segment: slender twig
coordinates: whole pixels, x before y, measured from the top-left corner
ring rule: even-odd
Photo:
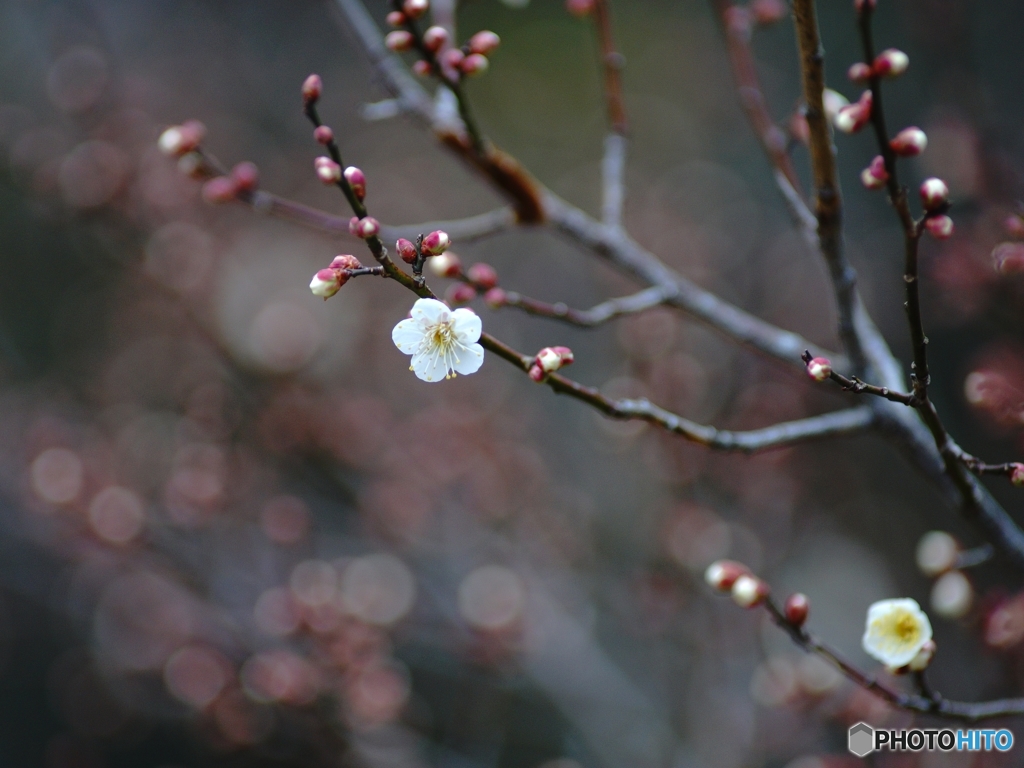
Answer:
[[[409,225],[382,225],[381,230],[382,237],[389,240],[400,238],[413,239],[419,234],[436,230],[444,230],[454,242],[465,243],[477,241],[511,229],[516,225],[515,210],[507,205],[488,212],[474,216],[454,220],[427,222]]]
[[[625,194],[624,177],[628,140],[625,136],[613,131],[607,134],[604,144],[604,152],[602,160],[602,220],[605,225],[615,228],[621,228]]]
[[[595,0],[592,13],[600,50],[606,107],[610,130],[605,139],[602,166],[602,222],[611,227],[620,227],[624,201],[624,176],[628,127],[622,88],[621,71],[624,65],[624,58],[615,46],[612,31],[611,15],[608,0]]]
[[[855,684],[876,695],[896,708],[946,719],[974,722],[992,718],[1024,714],[1024,698],[1004,699],[973,703],[948,700],[931,688],[922,673],[915,673],[914,682],[919,691],[918,695],[905,693],[880,680],[876,676],[863,671],[847,659],[840,651],[808,632],[804,627],[795,625],[787,620],[782,610],[770,599],[766,599],[763,605],[777,625],[786,632],[794,643],[807,652],[816,654],[827,660]]]
[[[549,303],[530,298],[509,290],[504,297],[504,305],[520,309],[529,314],[558,320],[582,327],[595,327],[622,315],[642,312],[665,303],[674,296],[675,291],[670,287],[655,286],[628,296],[610,299],[586,310],[574,309],[561,302]]]
[[[839,384],[843,390],[857,394],[864,394],[878,397],[910,407],[918,407],[920,402],[915,395],[891,390],[887,387],[881,387],[869,384],[855,376],[847,377],[833,370],[829,374],[829,379]],[[809,351],[805,351],[802,356],[805,363],[811,364],[813,356]]]

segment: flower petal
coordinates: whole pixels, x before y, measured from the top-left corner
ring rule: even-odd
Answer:
[[[415,374],[419,379],[429,382],[434,382],[444,380],[449,372],[442,354],[435,354],[436,350],[431,349],[431,351],[424,354],[418,354],[413,356],[412,363],[412,367]]]
[[[448,316],[450,309],[442,302],[434,299],[422,298],[415,302],[410,313],[412,319],[423,325],[432,325],[437,323]]]
[[[397,348],[404,353],[410,355],[415,353],[419,346],[423,338],[423,333],[417,322],[412,319],[406,319],[399,322],[394,328],[392,334],[393,341]]]
[[[482,365],[484,357],[484,349],[480,344],[472,343],[466,347],[457,351],[458,358],[453,364],[454,369],[457,373],[465,375],[472,374],[479,370]]]
[[[482,331],[482,324],[481,320],[477,314],[471,310],[466,308],[459,308],[452,312],[453,329],[456,336],[460,342],[467,345],[479,341]]]

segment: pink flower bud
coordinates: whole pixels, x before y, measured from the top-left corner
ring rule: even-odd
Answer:
[[[858,101],[847,106],[840,108],[833,119],[833,123],[837,130],[850,134],[858,132],[871,120],[872,98],[870,91],[864,91],[862,95]]]
[[[321,269],[315,274],[310,284],[310,290],[316,296],[321,297],[325,300],[336,294],[349,277],[344,271],[335,269]]]
[[[311,74],[304,81],[302,87],[302,97],[305,105],[310,105],[315,104],[320,98],[322,91],[322,81],[319,75],[315,74]]]
[[[1003,225],[1007,233],[1012,237],[1020,239],[1024,239],[1024,220],[1018,214],[1012,214],[1004,220]]]
[[[417,19],[424,15],[429,9],[429,0],[405,0],[403,7],[404,14],[411,19]]]
[[[330,265],[330,269],[353,270],[362,268],[362,264],[355,255],[346,254],[342,254],[334,257]]]
[[[792,625],[796,627],[801,627],[805,622],[809,613],[809,600],[806,595],[799,593],[794,593],[787,598],[784,605],[784,615],[787,621]]]
[[[348,230],[351,235],[358,237],[360,221],[358,217],[354,216],[349,219],[348,225]]]
[[[453,307],[465,304],[469,302],[478,294],[473,286],[463,283],[456,283],[449,286],[445,294],[445,300],[449,305]]]
[[[200,180],[206,177],[206,164],[204,159],[200,153],[194,151],[185,153],[178,160],[177,166],[179,171],[184,175],[197,180]]]
[[[416,261],[417,255],[415,244],[405,238],[401,238],[396,241],[396,251],[405,263],[412,264]]]
[[[505,305],[507,299],[507,295],[505,291],[499,287],[495,287],[486,291],[483,297],[485,303],[492,309],[498,309]]]
[[[392,11],[387,14],[386,19],[387,24],[393,27],[400,27],[404,25],[406,21],[405,15],[400,11]]]
[[[925,228],[932,237],[941,240],[948,239],[954,233],[954,221],[947,215],[940,215],[927,218],[925,222]]]
[[[413,36],[409,31],[403,30],[395,30],[388,33],[385,38],[385,45],[391,50],[397,52],[409,51],[413,46],[414,40]]]
[[[454,253],[445,253],[429,259],[427,263],[434,274],[440,277],[452,278],[458,276],[461,272],[461,264],[459,259]]]
[[[467,271],[467,276],[469,280],[482,290],[486,291],[496,286],[498,281],[498,276],[496,270],[486,263],[478,262],[469,267]]]
[[[854,5],[855,9],[859,14],[865,10],[871,10],[875,9],[877,0],[854,0]]]
[[[259,174],[257,166],[253,163],[248,161],[244,161],[235,165],[230,174],[231,178],[235,185],[237,190],[243,192],[249,192],[253,191],[258,187],[259,179]]]
[[[593,10],[595,4],[595,0],[566,0],[566,10],[572,15],[578,18],[583,18],[589,15]]]
[[[1014,274],[1024,272],[1024,243],[1010,242],[1003,242],[994,248],[992,255],[996,271],[1002,274]]]
[[[719,560],[709,565],[704,574],[705,581],[714,589],[724,592],[729,592],[739,577],[748,573],[747,567],[740,563],[728,560]]]
[[[528,371],[528,375],[534,382],[541,383],[545,379],[546,375],[542,369],[538,365],[533,364]]]
[[[535,357],[535,364],[541,368],[547,374],[559,370],[562,366],[561,356],[552,348],[546,347],[539,351]]]
[[[848,78],[853,82],[863,82],[868,80],[872,76],[873,71],[871,66],[863,62],[856,62],[850,66],[847,72]]]
[[[198,148],[205,137],[206,130],[204,125],[199,121],[191,120],[179,126],[173,126],[165,130],[158,139],[158,147],[163,154],[174,157],[179,157]]]
[[[884,187],[889,179],[889,175],[885,167],[884,158],[879,155],[874,158],[868,167],[861,172],[861,180],[863,185],[869,189],[878,189]]]
[[[326,146],[332,142],[334,138],[332,129],[328,126],[322,125],[315,128],[314,133],[314,139],[322,145]]]
[[[473,35],[468,42],[468,46],[471,53],[478,53],[486,56],[498,48],[500,44],[500,37],[494,32],[487,30],[483,30]]]
[[[337,183],[341,178],[342,174],[341,167],[330,158],[322,156],[316,159],[315,164],[316,173],[321,182],[328,185]]]
[[[359,220],[355,228],[355,235],[362,239],[368,239],[377,235],[381,229],[378,221],[372,217],[368,216]]]
[[[920,194],[923,206],[926,211],[933,211],[947,205],[948,201],[949,191],[948,187],[944,181],[938,178],[933,177],[925,180],[920,187]]]
[[[842,94],[832,89],[826,88],[823,92],[823,106],[826,116],[830,121],[834,122],[839,110],[851,104]]]
[[[468,76],[474,76],[482,74],[489,68],[489,62],[486,56],[478,53],[472,53],[466,56],[459,67],[462,73]]]
[[[735,603],[744,608],[752,608],[763,602],[770,592],[767,584],[751,574],[743,574],[737,578],[732,587],[731,594]]]
[[[897,155],[904,157],[916,156],[923,152],[927,146],[927,136],[920,128],[914,127],[908,127],[899,132],[890,142],[890,146]]]
[[[430,27],[423,32],[422,41],[424,46],[429,52],[436,53],[441,50],[448,41],[449,37],[448,31],[442,26],[435,25]]]
[[[366,191],[366,179],[364,174],[358,167],[350,166],[344,170],[344,176],[357,199],[361,201],[365,199]]]
[[[874,73],[882,77],[888,77],[892,78],[897,77],[905,72],[909,65],[909,58],[907,54],[897,49],[887,49],[879,54],[875,59],[873,65]]]
[[[459,70],[465,58],[464,52],[458,48],[450,48],[442,53],[440,59],[442,64],[449,69],[454,70]]]
[[[433,69],[432,65],[428,62],[424,60],[418,60],[413,63],[412,68],[413,71],[417,76],[424,77],[428,76],[432,73]]]
[[[788,10],[785,3],[780,0],[754,0],[750,4],[749,8],[755,20],[758,24],[765,25],[772,24],[781,20],[787,15]]]
[[[819,382],[827,381],[830,377],[833,370],[829,359],[822,357],[817,357],[810,360],[807,364],[806,369],[809,376],[814,380]]]
[[[1024,464],[1020,463],[1014,463],[1010,476],[1011,483],[1017,487],[1024,487]]]
[[[422,251],[426,254],[433,256],[437,256],[443,253],[450,245],[450,240],[448,234],[440,230],[436,230],[424,236],[421,246]]]
[[[219,176],[211,179],[204,184],[201,191],[201,196],[207,203],[216,204],[229,202],[235,199],[237,190],[234,181],[227,177],[223,176]]]

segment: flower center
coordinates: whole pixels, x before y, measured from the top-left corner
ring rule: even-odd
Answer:
[[[919,628],[918,623],[912,615],[908,614],[903,614],[896,619],[893,629],[896,636],[903,642],[912,642],[916,640],[919,634]]]
[[[429,334],[430,344],[445,349],[453,345],[454,337],[454,333],[450,322],[442,321],[437,324],[430,330]]]

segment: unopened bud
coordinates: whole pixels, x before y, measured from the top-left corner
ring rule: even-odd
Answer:
[[[864,91],[858,101],[841,108],[837,112],[833,122],[836,129],[842,132],[851,134],[859,131],[870,121],[872,109],[873,98],[870,91]]]
[[[907,69],[909,65],[909,58],[907,54],[897,49],[887,49],[879,54],[875,59],[873,65],[874,73],[882,77],[896,77],[904,73]]]
[[[743,564],[728,560],[720,560],[714,562],[706,568],[704,576],[706,583],[714,589],[724,592],[730,592],[734,584],[739,577],[748,573],[748,569]]]
[[[808,375],[814,380],[820,382],[826,381],[830,378],[832,371],[832,367],[829,359],[822,357],[816,357],[808,361],[806,368]]]
[[[889,178],[889,174],[886,169],[884,159],[880,154],[874,158],[868,167],[861,172],[861,180],[863,185],[868,189],[879,189],[885,186]]]
[[[498,309],[505,305],[507,300],[507,294],[501,287],[496,287],[486,291],[483,297],[485,303],[492,309]]]
[[[539,366],[545,374],[554,372],[567,365],[571,364],[574,360],[573,354],[569,348],[565,347],[546,347],[539,351],[535,357],[535,365]]]
[[[912,660],[908,664],[910,670],[916,672],[921,672],[927,669],[937,650],[937,645],[934,640],[929,639],[924,644]]]
[[[361,221],[359,217],[354,216],[349,219],[348,228],[349,234],[358,237],[359,226]]]
[[[321,182],[328,185],[337,183],[342,178],[342,171],[340,166],[329,157],[321,156],[316,159],[315,164],[315,170],[317,175]]]
[[[344,170],[344,176],[357,199],[361,201],[365,199],[366,193],[366,179],[364,174],[358,167],[350,166]]]
[[[429,76],[433,71],[432,65],[428,62],[422,59],[414,62],[412,66],[412,70],[417,76],[424,77]],[[456,48],[451,50],[457,50]]]
[[[1024,220],[1020,215],[1012,214],[1004,220],[1003,225],[1008,235],[1020,239],[1024,239]]]
[[[429,9],[429,4],[428,0],[405,0],[403,4],[403,10],[405,15],[411,19],[417,19],[424,15]]]
[[[469,267],[467,271],[467,278],[480,289],[486,291],[496,286],[498,281],[498,276],[496,270],[486,263],[478,262]]]
[[[206,162],[200,152],[192,151],[184,154],[178,160],[177,166],[179,171],[184,175],[197,180],[205,178],[207,174]]]
[[[853,82],[863,82],[868,80],[872,76],[873,71],[871,66],[863,62],[856,62],[849,67],[847,73],[848,78]]]
[[[1024,272],[1024,243],[1012,242],[1005,242],[997,245],[991,253],[996,271],[1002,274],[1012,274]]]
[[[542,368],[536,364],[532,364],[528,371],[528,375],[534,382],[541,383],[546,377],[546,375]]]
[[[387,24],[393,27],[400,27],[404,25],[406,21],[405,15],[400,11],[392,11],[387,14],[386,19]]]
[[[595,0],[566,0],[565,6],[567,11],[574,16],[578,18],[583,18],[592,13],[595,4]]]
[[[783,612],[786,619],[791,625],[799,628],[805,623],[809,613],[809,600],[807,596],[801,593],[794,593],[787,598],[784,604]]]
[[[421,244],[421,248],[424,253],[433,256],[441,255],[450,245],[450,239],[446,232],[439,230],[435,230],[426,235],[423,239]]]
[[[427,263],[434,274],[440,277],[452,278],[458,276],[461,272],[461,264],[459,259],[454,253],[445,253],[429,259]]]
[[[249,192],[253,191],[258,187],[259,179],[259,172],[257,167],[254,163],[247,161],[236,164],[231,172],[230,176],[238,192]]]
[[[944,207],[948,202],[949,191],[948,187],[944,181],[938,178],[933,177],[925,180],[920,187],[920,194],[923,206],[926,211],[932,211]]]
[[[834,122],[839,110],[849,105],[850,103],[847,98],[840,93],[832,89],[826,88],[823,92],[823,105],[826,116],[830,121]]]
[[[489,61],[486,56],[478,53],[472,53],[465,57],[459,67],[462,73],[468,76],[474,76],[482,74],[489,68]]]
[[[1011,471],[1010,478],[1012,484],[1017,487],[1024,487],[1024,464],[1020,463],[1014,463]]]
[[[422,37],[423,46],[430,52],[435,53],[441,50],[448,41],[449,37],[448,31],[442,26],[434,25],[425,30]]]
[[[466,57],[465,53],[460,48],[450,48],[441,54],[441,63],[449,69],[458,71]]]
[[[190,120],[179,126],[173,126],[165,130],[158,139],[158,146],[161,152],[171,157],[179,157],[198,148],[205,137],[206,131],[205,127],[200,121]]]
[[[223,176],[217,176],[207,181],[203,186],[201,192],[201,196],[207,203],[216,204],[229,202],[235,199],[237,191],[234,181],[227,177]]]
[[[950,238],[954,232],[954,222],[948,215],[930,216],[924,223],[925,228],[931,236],[937,239],[942,240]]]
[[[311,74],[304,81],[302,87],[302,97],[305,105],[310,105],[315,104],[320,98],[322,91],[322,81],[319,75],[315,74]]]
[[[899,132],[890,142],[890,146],[897,155],[905,157],[915,156],[921,154],[927,146],[927,136],[920,128],[914,127],[908,127]]]
[[[322,145],[326,146],[332,142],[334,138],[332,129],[328,126],[322,125],[315,128],[314,133],[314,139]]]
[[[414,40],[413,34],[406,30],[395,30],[388,33],[385,38],[385,45],[391,50],[397,52],[409,51],[413,46]]]
[[[743,574],[737,578],[732,587],[731,594],[734,602],[739,606],[745,608],[751,608],[760,604],[769,595],[769,589],[767,584],[756,577],[749,574]]]
[[[376,236],[380,230],[380,226],[378,221],[372,217],[367,216],[359,220],[355,228],[354,234],[361,239],[367,239]]]
[[[960,548],[955,538],[944,531],[936,531],[925,533],[918,543],[915,554],[917,566],[925,576],[933,578],[954,568],[958,560]]]
[[[785,17],[788,11],[786,4],[780,0],[754,0],[750,4],[749,8],[755,20],[758,24],[765,25],[771,24],[779,21]]]
[[[326,300],[337,293],[342,285],[349,279],[347,274],[341,270],[327,268],[320,270],[315,274],[310,284],[310,289],[313,294]]]
[[[465,304],[469,302],[476,297],[477,293],[476,289],[472,286],[465,283],[454,283],[446,290],[445,297],[446,303],[453,307]]]
[[[341,254],[334,257],[330,265],[331,269],[353,270],[362,268],[362,265],[358,258],[350,254]]]
[[[396,241],[396,251],[404,262],[411,264],[415,262],[418,254],[414,243],[406,239],[401,238]]]
[[[499,36],[492,31],[486,30],[478,32],[471,37],[468,43],[468,46],[471,53],[478,53],[486,56],[491,53],[499,47],[501,41]]]

